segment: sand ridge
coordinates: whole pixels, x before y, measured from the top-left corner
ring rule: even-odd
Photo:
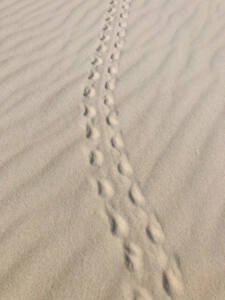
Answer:
[[[2,0],[0,4],[0,90],[0,149],[0,211],[0,299],[5,300],[107,300],[114,299],[201,300],[224,299],[225,292],[223,262],[225,257],[224,220],[224,147],[225,143],[224,102],[225,97],[224,80],[224,23],[225,7],[223,1],[151,0],[94,0],[90,1],[72,0],[39,0]]]

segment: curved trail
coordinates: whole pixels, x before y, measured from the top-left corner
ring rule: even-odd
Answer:
[[[108,218],[112,234],[120,238],[122,246],[125,266],[130,273],[135,274],[130,278],[133,282],[132,287],[126,288],[124,292],[125,299],[153,299],[152,292],[142,285],[145,274],[151,270],[144,270],[144,260],[151,259],[142,246],[143,240],[138,238],[139,232],[133,228],[129,219],[128,206],[118,202],[118,198],[123,198],[123,202],[128,201],[136,208],[131,213],[140,214],[144,220],[144,226],[142,223],[142,234],[145,240],[150,241],[155,250],[155,258],[158,264],[158,268],[161,278],[161,289],[164,290],[164,297],[168,296],[171,299],[175,299],[183,294],[183,287],[182,276],[179,266],[179,260],[176,256],[168,257],[164,250],[165,235],[161,225],[152,208],[152,214],[148,216],[145,211],[145,206],[146,200],[139,187],[136,181],[125,149],[117,115],[113,91],[116,87],[117,78],[120,55],[124,45],[126,36],[127,21],[132,3],[132,0],[124,0],[118,1],[114,0],[109,2],[109,6],[105,16],[105,21],[96,50],[94,57],[91,63],[92,65],[83,94],[84,115],[86,119],[86,137],[89,141],[88,145],[90,149],[88,151],[90,165],[94,168],[94,175],[96,182],[97,192],[104,202],[105,214]],[[124,210],[123,214],[120,213]]]

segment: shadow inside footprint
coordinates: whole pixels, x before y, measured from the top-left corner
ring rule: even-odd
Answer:
[[[163,272],[162,279],[162,281],[163,287],[166,292],[170,297],[171,295],[171,291],[168,278],[165,272]]]
[[[125,264],[127,269],[131,272],[135,271],[134,270],[134,266],[133,263],[130,258],[128,254],[126,252],[125,255]]]
[[[112,217],[110,217],[110,223],[111,231],[113,235],[116,235],[117,231],[117,225],[116,220]]]
[[[154,243],[155,243],[155,241],[151,232],[149,228],[147,226],[146,231],[146,233],[150,240]]]

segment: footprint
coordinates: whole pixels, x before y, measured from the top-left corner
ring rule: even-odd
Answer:
[[[111,25],[107,24],[105,26],[104,24],[103,31],[111,31],[113,29]]]
[[[94,97],[96,93],[94,88],[92,87],[88,87],[88,86],[84,88],[83,95],[84,97],[93,98]]]
[[[166,292],[169,296],[173,296],[177,295],[181,296],[183,293],[183,289],[182,276],[181,272],[179,268],[179,264],[176,258],[175,257],[171,259],[170,260],[166,269],[163,273],[162,277],[162,281],[163,287]]]
[[[111,74],[117,74],[118,72],[118,65],[115,63],[111,65],[108,69],[108,73]]]
[[[87,138],[98,139],[100,137],[100,133],[99,133],[98,129],[89,124],[87,124],[86,129],[86,136]]]
[[[93,71],[90,72],[90,76],[89,74],[88,79],[92,80],[96,80],[100,78],[100,76],[99,72],[91,70]]]
[[[134,263],[132,260],[132,259],[126,252],[124,256],[125,261],[125,265],[129,272],[133,272],[135,268]]]
[[[145,200],[144,197],[141,192],[137,184],[135,183],[133,183],[129,191],[129,196],[131,200],[135,205],[140,206],[138,205],[143,205],[145,204]]]
[[[119,2],[116,0],[112,0],[111,2],[110,0],[110,5],[115,5]]]
[[[110,112],[106,119],[108,125],[113,126],[117,126],[119,122],[118,121],[116,114],[113,110],[112,112]]]
[[[97,150],[93,151],[90,154],[90,163],[91,165],[100,166],[98,167],[102,166],[103,162],[104,159],[103,154],[101,151]]]
[[[143,265],[142,259],[143,253],[142,255],[142,250],[135,244],[131,242],[129,243],[124,245],[125,263],[127,269],[131,272],[136,272],[140,273],[141,270]]]
[[[118,40],[114,45],[115,48],[122,49],[124,45],[124,42],[122,40]]]
[[[127,22],[122,20],[121,20],[119,24],[119,27],[124,28],[128,27],[127,26]]]
[[[110,36],[108,35],[103,34],[100,38],[100,40],[106,42],[110,40]]]
[[[105,84],[105,88],[108,90],[114,90],[115,88],[116,81],[113,77],[112,79],[109,79]]]
[[[98,57],[95,57],[92,62],[92,65],[98,66],[103,64],[103,62],[102,58]]]
[[[111,183],[107,180],[105,179],[101,179],[103,180],[99,180],[97,181],[98,189],[98,193],[101,197],[109,199],[113,197],[114,195],[114,190]]]
[[[152,242],[158,244],[162,244],[164,242],[165,238],[164,232],[163,231],[161,225],[155,216],[155,215],[152,214],[149,219],[149,223],[147,227],[146,226],[146,231],[147,235]]]
[[[110,7],[107,11],[109,13],[111,13],[111,15],[115,14],[116,10],[114,7]]]
[[[85,105],[84,117],[85,116],[91,118],[97,117],[96,116],[96,108],[95,110],[94,106],[90,105]]]
[[[121,30],[117,32],[117,36],[120,37],[125,37],[126,33],[124,29],[121,29]]]
[[[123,156],[120,161],[118,165],[118,170],[120,174],[128,176],[132,174],[133,172],[132,168],[129,163],[126,157],[127,156]]]
[[[104,97],[104,104],[108,106],[109,107],[113,106],[114,102],[114,99],[112,94],[108,92]]]
[[[96,50],[97,52],[102,53],[106,52],[107,48],[106,45],[102,44],[98,46]]]
[[[128,13],[124,12],[120,14],[120,18],[126,19],[127,17],[128,19]]]
[[[114,16],[107,16],[105,19],[106,22],[112,22],[114,20]]]
[[[117,149],[119,150],[123,148],[124,146],[124,144],[121,136],[120,133],[117,133],[112,137],[111,142],[112,146]]]
[[[122,238],[126,238],[127,237],[129,233],[129,229],[128,225],[125,220],[119,214],[115,214],[111,212],[107,209],[107,212],[106,210],[109,219],[110,225],[111,230],[112,234]]]
[[[120,51],[118,49],[114,49],[114,51],[111,55],[111,60],[114,61],[118,60],[120,57]]]

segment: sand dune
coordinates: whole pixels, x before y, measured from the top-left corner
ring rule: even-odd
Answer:
[[[222,0],[211,1],[163,0],[94,0],[90,1],[72,0],[1,0],[0,5],[0,178],[0,211],[0,300],[7,300],[152,300],[225,300],[225,294],[225,224],[224,220],[225,180],[225,4]]]

